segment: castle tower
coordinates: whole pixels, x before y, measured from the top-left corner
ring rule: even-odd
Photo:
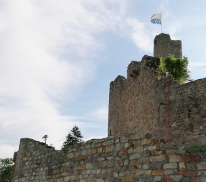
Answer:
[[[162,34],[157,35],[154,40],[154,57],[159,57],[166,58],[169,54],[173,54],[175,58],[182,58],[182,44],[180,40],[171,40],[170,36],[169,34],[165,34],[161,33]]]
[[[129,65],[127,71],[127,78],[122,76],[118,76],[115,80],[111,82],[110,86],[109,109],[108,136],[114,136],[121,135],[127,133],[137,133],[145,135],[145,134],[149,133],[158,137],[166,136],[166,133],[170,133],[166,129],[165,122],[170,119],[168,113],[165,112],[169,110],[168,98],[169,96],[168,88],[171,83],[167,83],[167,79],[159,79],[159,71],[160,57],[165,58],[170,54],[172,54],[177,58],[182,58],[182,45],[180,40],[172,40],[168,34],[160,34],[155,37],[154,42],[154,57],[148,56],[144,56],[140,62],[132,61]],[[172,83],[174,87],[179,84],[175,83]]]
[[[121,135],[127,133],[137,133],[141,134],[152,133],[161,133],[156,131],[161,127],[162,120],[161,116],[162,110],[162,106],[159,107],[160,103],[163,99],[161,98],[163,89],[163,83],[158,83],[158,68],[160,61],[158,57],[144,56],[140,62],[132,61],[129,65],[127,71],[127,78],[122,76],[118,76],[115,80],[110,83],[109,115],[108,132],[108,136],[114,136]]]

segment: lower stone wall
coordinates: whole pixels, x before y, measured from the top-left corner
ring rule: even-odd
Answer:
[[[191,181],[196,182],[206,182],[206,149],[202,148],[184,149],[184,146],[174,149],[173,145],[165,143],[164,140],[149,138],[144,138],[136,133],[132,135],[126,135],[119,137],[110,137],[102,139],[96,139],[88,141],[85,144],[77,145],[69,149],[64,152],[55,150],[55,149],[37,141],[30,139],[21,139],[19,151],[15,156],[15,165],[14,182],[27,182],[31,181],[36,182],[66,182],[68,181],[75,182],[131,182],[135,181],[140,182],[156,182],[160,181],[165,182],[187,182]]]

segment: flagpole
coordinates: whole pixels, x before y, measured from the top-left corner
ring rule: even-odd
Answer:
[[[162,32],[162,10],[161,12],[161,34]]]

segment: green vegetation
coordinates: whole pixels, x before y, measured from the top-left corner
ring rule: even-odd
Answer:
[[[83,143],[83,140],[80,140],[84,137],[80,134],[82,133],[80,132],[78,127],[76,126],[74,126],[70,133],[67,135],[66,140],[63,144],[62,150],[66,149],[67,147],[72,146],[78,143]]]
[[[170,55],[165,59],[163,60],[161,57],[160,61],[160,65],[159,67],[164,76],[170,76],[172,79],[177,81],[181,84],[185,83],[189,78],[189,72],[187,66],[188,68],[188,61],[187,57],[179,58],[174,58],[174,55]]]
[[[0,159],[0,182],[11,182],[14,168],[14,163],[12,159],[10,158],[6,158],[4,159]]]
[[[206,149],[206,146],[196,146],[194,147],[188,148],[185,150],[193,150],[202,149]]]

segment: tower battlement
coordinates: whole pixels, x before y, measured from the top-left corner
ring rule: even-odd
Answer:
[[[182,42],[179,40],[171,40],[170,36],[169,34],[165,34],[161,33],[162,34],[157,35],[154,40],[154,57],[159,57],[166,58],[169,54],[173,54],[175,58],[182,58]]]

